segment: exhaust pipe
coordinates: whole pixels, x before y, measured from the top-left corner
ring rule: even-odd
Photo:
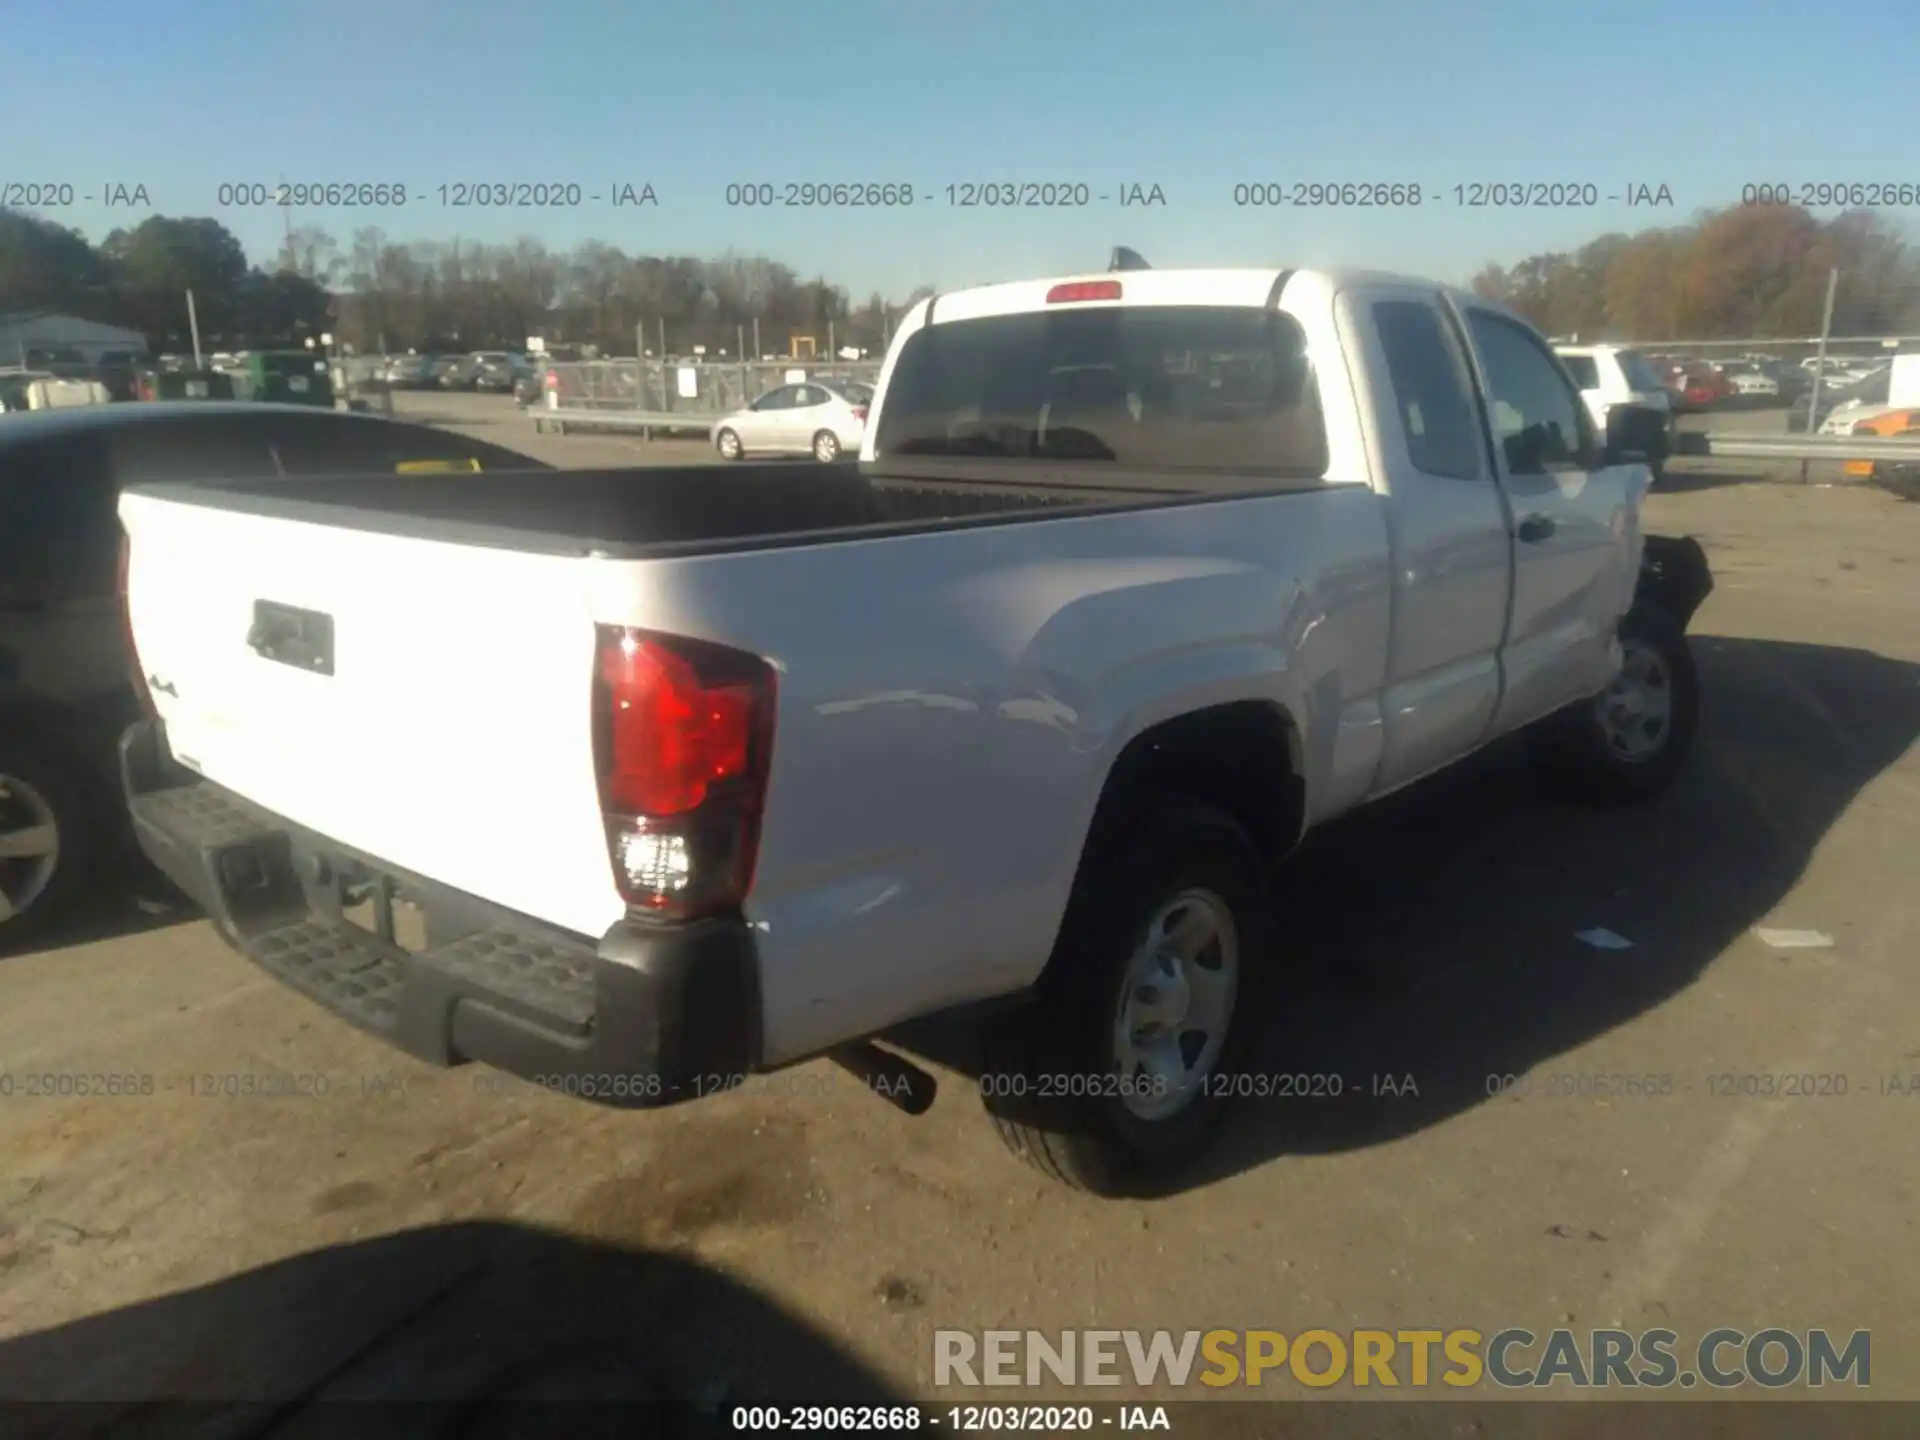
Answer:
[[[939,1083],[932,1074],[902,1057],[880,1048],[870,1041],[842,1047],[829,1053],[828,1058],[861,1080],[876,1094],[909,1115],[922,1115],[933,1105]]]

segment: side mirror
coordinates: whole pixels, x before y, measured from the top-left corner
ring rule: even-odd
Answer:
[[[1635,461],[1652,462],[1664,459],[1669,454],[1668,419],[1664,413],[1651,407],[1621,403],[1608,410],[1606,433],[1601,461],[1602,467]]]

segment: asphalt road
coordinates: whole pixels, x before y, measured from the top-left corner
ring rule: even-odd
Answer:
[[[1681,785],[1649,809],[1596,815],[1550,804],[1507,749],[1315,836],[1284,885],[1286,994],[1264,1044],[1268,1069],[1343,1076],[1340,1099],[1249,1101],[1212,1164],[1183,1193],[1151,1202],[1094,1202],[1045,1185],[1002,1152],[970,1090],[965,1036],[920,1037],[945,1081],[932,1113],[910,1120],[822,1063],[668,1113],[610,1113],[473,1070],[436,1071],[393,1054],[262,976],[188,912],[151,914],[104,896],[91,923],[45,949],[0,961],[0,1057],[15,1093],[0,1100],[0,1395],[447,1393],[558,1344],[590,1389],[629,1384],[632,1365],[578,1358],[644,1355],[680,1394],[931,1395],[934,1329],[1472,1327],[1671,1327],[1687,1344],[1716,1327],[1871,1330],[1875,1398],[1920,1398],[1915,1202],[1920,1193],[1920,940],[1911,861],[1920,840],[1920,510],[1863,488],[1788,485],[1696,468],[1649,502],[1649,530],[1701,536],[1720,582],[1694,625],[1707,702],[1698,753]],[[460,427],[533,450],[512,405],[458,396]],[[130,1076],[131,1096],[26,1097],[24,1076]],[[1824,931],[1830,948],[1776,950],[1753,934],[1760,925]],[[663,446],[566,438],[553,453],[661,456]],[[1594,926],[1631,939],[1631,950],[1594,950],[1574,938]],[[1593,1095],[1594,1077],[1655,1077],[1634,1094]]]

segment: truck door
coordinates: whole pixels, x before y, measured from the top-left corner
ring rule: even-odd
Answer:
[[[1507,732],[1603,689],[1617,667],[1616,624],[1631,597],[1638,559],[1637,504],[1651,478],[1643,466],[1600,467],[1596,436],[1583,402],[1541,339],[1524,324],[1489,307],[1464,302],[1457,305],[1469,336],[1495,468],[1512,517],[1513,598],[1502,657],[1504,685],[1494,731]]]
[[[1370,286],[1346,292],[1344,322],[1370,393],[1369,413],[1380,417],[1373,463],[1384,490],[1393,579],[1388,675],[1381,701],[1383,736],[1374,794],[1400,787],[1474,749],[1493,724],[1500,693],[1499,648],[1507,619],[1511,578],[1507,512],[1480,430],[1467,361],[1436,291],[1414,287]]]

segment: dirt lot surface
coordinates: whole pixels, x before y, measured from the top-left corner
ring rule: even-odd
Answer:
[[[1700,536],[1719,580],[1694,627],[1707,707],[1695,762],[1674,792],[1646,810],[1595,815],[1550,804],[1508,748],[1315,836],[1282,886],[1290,999],[1266,1038],[1268,1069],[1344,1076],[1340,1099],[1250,1101],[1188,1190],[1153,1202],[1090,1201],[1047,1185],[1005,1155],[969,1091],[965,1036],[923,1037],[951,1065],[932,1113],[910,1120],[823,1062],[666,1113],[607,1112],[480,1071],[427,1069],[354,1032],[230,953],[203,920],[104,897],[92,925],[0,969],[0,1395],[98,1398],[460,1393],[545,1353],[592,1393],[624,1393],[639,1365],[678,1395],[932,1396],[934,1329],[1473,1327],[1674,1329],[1685,1347],[1713,1328],[1872,1331],[1874,1396],[1919,1399],[1920,927],[1913,886],[1920,817],[1920,509],[1861,488],[1788,485],[1694,469],[1650,502],[1649,530]],[[513,407],[457,397],[451,423],[534,452]],[[570,438],[544,442],[573,463],[625,464],[669,447]],[[128,1076],[126,1095],[28,1095],[27,1076]],[[1831,947],[1776,950],[1755,927],[1820,930]],[[1587,1077],[1652,1077],[1637,1092],[1595,1095]],[[1574,937],[1595,926],[1631,939],[1632,949],[1594,950]]]

